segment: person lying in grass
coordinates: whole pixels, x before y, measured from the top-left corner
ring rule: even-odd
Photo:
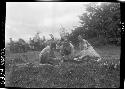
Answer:
[[[78,36],[79,44],[79,48],[78,46],[79,52],[77,52],[75,56],[79,58],[75,58],[75,60],[79,59],[80,60],[87,56],[94,59],[98,61],[101,60],[101,57],[94,49],[89,43],[87,40],[83,39],[81,35]]]

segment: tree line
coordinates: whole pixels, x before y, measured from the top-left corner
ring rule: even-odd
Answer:
[[[92,3],[86,6],[86,12],[85,12],[80,16],[79,17],[81,26],[78,26],[73,29],[72,29],[71,33],[64,32],[66,31],[65,28],[62,27],[62,33],[66,34],[68,39],[68,41],[69,39],[76,48],[78,45],[78,38],[77,40],[78,35],[80,35],[85,39],[89,41],[93,46],[105,45],[108,44],[112,45],[112,44],[116,45],[120,45],[121,43],[121,20],[120,7],[120,3],[113,3],[107,2],[109,3],[103,3],[99,6],[95,3],[97,2],[92,2]],[[16,42],[14,42],[11,38],[10,40],[9,47],[11,52],[17,53],[18,52],[27,52],[28,50],[37,51],[41,51],[50,41],[45,39],[45,37],[41,38],[39,37],[39,33],[37,33],[34,38],[30,38],[29,43],[24,41],[23,39],[20,39]],[[60,36],[62,35],[61,33]]]
[[[102,3],[99,7],[96,3],[92,2],[92,3],[86,6],[86,12],[85,12],[80,16],[79,17],[81,26],[79,26],[75,28],[74,29],[69,36],[69,38],[72,42],[73,44],[77,46],[78,41],[77,39],[78,35],[82,35],[83,37],[83,38],[87,39],[90,43],[96,46],[101,45],[111,44],[112,46],[112,44],[116,45],[120,45],[121,43],[121,20],[120,7],[120,3],[109,3],[111,2],[105,3],[106,2]]]
[[[13,53],[18,53],[30,51],[40,51],[47,45],[45,37],[43,35],[43,38],[41,38],[39,37],[39,33],[37,33],[34,37],[29,39],[29,42],[27,42],[21,38],[19,39],[17,40],[19,41],[13,41],[12,37],[11,39],[10,37],[10,42],[8,44],[8,51],[12,52]]]

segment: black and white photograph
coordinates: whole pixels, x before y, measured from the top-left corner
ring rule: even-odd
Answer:
[[[5,87],[24,88],[120,88],[120,66],[121,44],[121,20],[120,3],[116,2],[6,2],[5,37]]]

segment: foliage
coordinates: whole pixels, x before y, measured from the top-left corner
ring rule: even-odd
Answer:
[[[46,44],[45,43],[46,40],[44,36],[42,40],[39,36],[39,34],[38,32],[32,40],[31,37],[29,42],[31,42],[29,44],[31,49],[35,51],[39,51],[43,49],[44,48]]]
[[[28,48],[28,44],[22,39],[21,38],[16,42],[17,41],[13,42],[15,41],[9,43],[10,46],[9,47],[11,52],[15,53],[20,52],[26,52]]]
[[[121,25],[120,18],[121,20],[120,15],[120,3],[102,3],[102,5],[101,6],[97,6],[96,3],[91,3],[93,4],[89,4],[86,8],[86,12],[84,13],[80,16],[79,15],[81,26],[82,27],[78,27],[74,29],[70,35],[70,38],[74,38],[78,36],[78,35],[82,35],[83,37],[87,39],[96,38],[101,40],[103,37],[105,41],[106,39],[106,43],[108,43],[109,45],[109,43],[121,45],[120,44],[121,39],[120,41],[121,36],[120,31],[121,33],[120,23]]]
[[[20,38],[18,41],[13,41],[11,38],[9,45],[9,51],[13,53],[17,53],[26,52],[31,50],[36,51],[41,51],[46,45],[45,41],[46,41],[45,37],[43,37],[43,39],[40,38],[38,32],[32,40],[30,37],[29,43],[24,41],[24,40]]]
[[[120,85],[120,70],[119,61],[118,63],[120,56],[120,51],[119,47],[110,47],[104,46],[106,47],[102,48],[95,49],[103,58],[101,62],[100,63],[96,63],[96,62],[90,60],[81,62],[73,63],[75,62],[67,62],[63,63],[60,67],[56,66],[55,67],[51,65],[36,65],[35,62],[40,60],[36,60],[39,58],[39,52],[37,51],[33,52],[8,54],[6,55],[5,66],[6,75],[5,75],[7,79],[6,80],[6,87],[18,87],[41,88],[65,88],[69,88],[67,87],[74,88],[86,88],[94,88],[98,87],[105,88],[114,87],[118,88]],[[13,65],[12,61],[9,60],[11,59],[15,59],[16,65],[11,68],[12,64]],[[31,62],[29,63],[31,64],[25,63],[24,59],[25,60],[29,60],[26,62]],[[114,68],[115,64],[119,64],[115,67],[117,68]],[[17,59],[20,59],[24,61],[24,62],[21,61]],[[106,65],[101,65],[101,64],[105,64]],[[32,64],[30,63],[34,63],[35,64]]]

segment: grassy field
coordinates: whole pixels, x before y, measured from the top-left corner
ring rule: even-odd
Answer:
[[[9,63],[11,64],[11,62],[7,62],[7,61],[13,59],[15,59],[18,60],[14,62],[17,64],[23,64],[29,62],[33,62],[31,63],[37,62],[39,58],[38,56],[39,52],[35,51],[36,52],[19,53],[15,54],[8,53],[10,54],[6,54],[6,62],[5,66],[6,72],[6,86],[15,87],[21,87],[40,88],[99,88],[97,87],[103,88],[107,88],[120,87],[120,66],[117,66],[115,69],[113,64],[117,64],[120,60],[120,47],[108,46],[107,47],[95,48],[96,51],[103,57],[102,61],[98,63],[93,61],[89,61],[81,63],[64,63],[60,66],[43,65],[37,65],[39,66],[32,65],[14,66],[13,68],[9,67],[12,65],[8,65]],[[104,63],[106,62],[110,65],[102,65],[102,63]]]
[[[106,60],[110,59],[114,59],[112,60],[116,59],[120,59],[120,47],[112,46],[105,46],[107,47],[94,48],[97,52],[98,53],[100,54],[103,59],[108,59]],[[40,52],[39,51],[36,51],[32,52],[22,53],[18,53],[12,54],[14,53],[9,53],[5,55],[7,60],[14,59],[22,59],[27,61],[30,62],[38,61],[39,57],[40,56],[38,56]]]

